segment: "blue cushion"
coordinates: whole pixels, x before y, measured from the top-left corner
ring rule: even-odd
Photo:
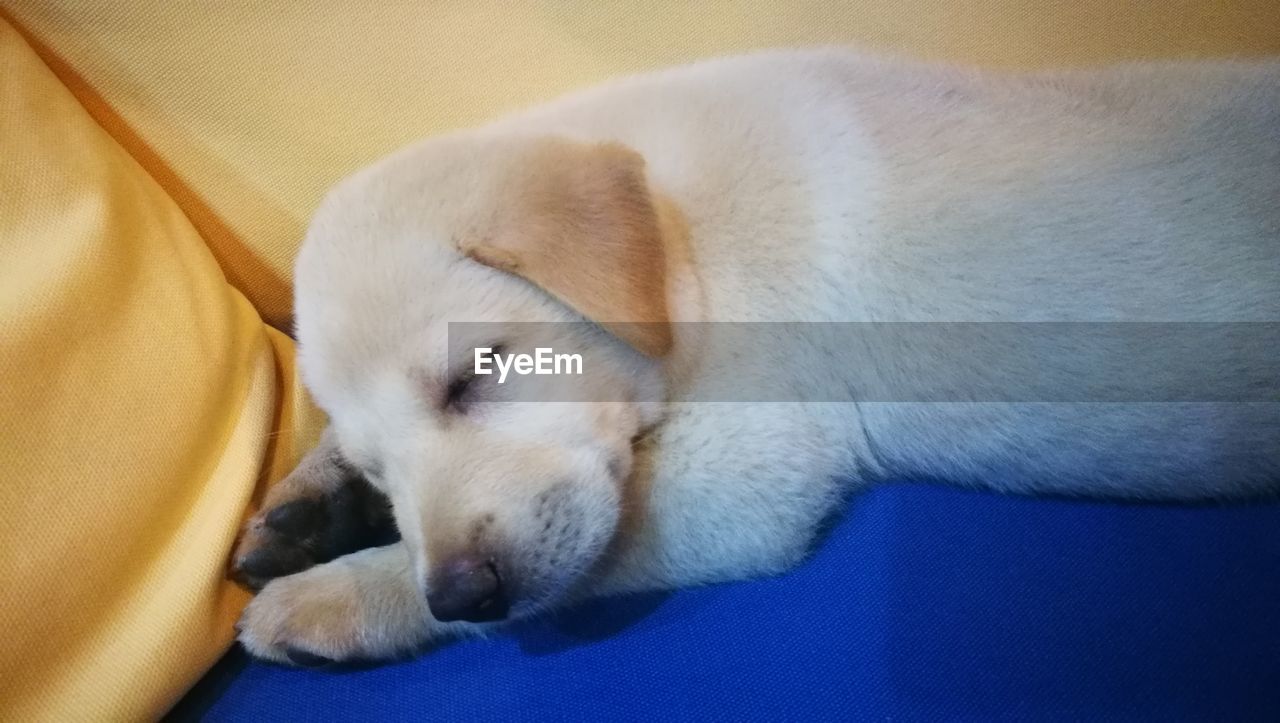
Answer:
[[[415,660],[377,668],[336,673],[298,670],[229,657],[177,710],[216,721],[282,719],[543,720],[654,720],[1007,719],[1280,720],[1280,504],[1221,507],[1139,506],[1015,498],[917,484],[880,487],[857,496],[810,561],[784,577],[594,603],[547,620],[521,624],[506,636],[449,645]]]

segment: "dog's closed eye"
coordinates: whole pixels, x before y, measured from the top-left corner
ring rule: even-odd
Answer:
[[[471,384],[474,379],[474,371],[471,369],[465,369],[455,374],[455,375],[450,381],[447,388],[444,406],[450,409],[457,409],[462,403]]]
[[[453,373],[446,388],[445,397],[443,407],[448,410],[465,413],[470,394],[476,376],[474,367],[467,366]],[[491,362],[495,357],[503,353],[504,347],[499,344],[491,346],[489,352],[481,356]]]

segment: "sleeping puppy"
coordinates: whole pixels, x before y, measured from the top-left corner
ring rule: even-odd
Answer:
[[[1280,489],[1280,362],[1271,344],[1280,315],[1280,62],[1156,64],[1093,72],[999,75],[872,59],[838,49],[748,55],[625,79],[480,128],[433,138],[381,161],[337,185],[318,209],[296,264],[297,329],[303,378],[332,423],[319,443],[249,522],[235,556],[236,574],[260,591],[240,620],[240,640],[255,656],[298,664],[386,659],[586,597],[776,574],[799,562],[845,493],[881,479],[933,479],[1015,493],[1173,500],[1227,499],[1271,494]],[[583,354],[577,374],[485,376],[479,366],[537,346]],[[1123,353],[1108,359],[1050,322],[1090,322]],[[1195,387],[1240,379],[1237,393]],[[1146,329],[1136,336],[1106,337],[1113,329]],[[1161,348],[1162,328],[1182,341]],[[878,331],[831,341],[851,328]]]

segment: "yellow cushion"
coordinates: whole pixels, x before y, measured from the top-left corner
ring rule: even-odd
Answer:
[[[261,474],[278,478],[305,439],[272,436],[275,428],[293,429],[309,413],[293,389],[291,342],[266,329],[254,308],[228,284],[206,245],[168,195],[95,122],[10,26],[0,21],[0,578],[0,720],[121,720],[158,716],[224,651],[246,594],[224,580],[228,550]]]
[[[1128,58],[1280,52],[1280,3],[1275,0],[1167,0],[1137,3],[1103,0],[737,0],[651,2],[578,0],[427,2],[339,0],[319,3],[273,0],[235,5],[152,0],[94,3],[77,0],[3,0],[16,19],[103,97],[153,156],[155,176],[169,175],[186,187],[177,197],[235,283],[273,325],[288,324],[292,259],[308,216],[329,184],[362,164],[425,135],[470,124],[608,76],[725,52],[775,45],[848,43],[913,54],[1010,66],[1093,63]]]

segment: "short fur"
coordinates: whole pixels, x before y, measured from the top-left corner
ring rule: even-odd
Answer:
[[[1017,493],[1183,500],[1274,494],[1280,484],[1280,404],[858,403],[701,404],[722,389],[779,380],[814,397],[844,388],[847,362],[807,345],[780,359],[749,360],[666,321],[1280,321],[1280,62],[1155,63],[1101,71],[1004,75],[869,58],[841,50],[761,53],[624,79],[476,129],[430,139],[363,170],[334,189],[315,216],[297,265],[297,319],[303,377],[332,422],[324,443],[267,501],[267,512],[332,479],[324,465],[351,464],[389,497],[403,541],[353,554],[268,582],[244,613],[240,639],[253,654],[276,660],[381,659],[414,651],[433,639],[493,626],[433,621],[423,597],[435,564],[468,550],[497,560],[517,593],[511,615],[521,617],[581,596],[706,583],[781,572],[801,559],[845,492],[887,477],[929,478]],[[566,325],[557,347],[587,346],[599,362],[581,378],[523,378],[579,403],[502,404],[504,390],[480,382],[474,394],[492,404],[458,407],[441,401],[459,359],[447,359],[449,321],[576,321],[585,315],[616,334]],[[858,372],[888,379],[910,372],[886,349]],[[649,321],[670,338],[611,324]],[[265,543],[249,536],[236,555],[241,562]],[[520,326],[509,324],[508,344],[520,344]]]

